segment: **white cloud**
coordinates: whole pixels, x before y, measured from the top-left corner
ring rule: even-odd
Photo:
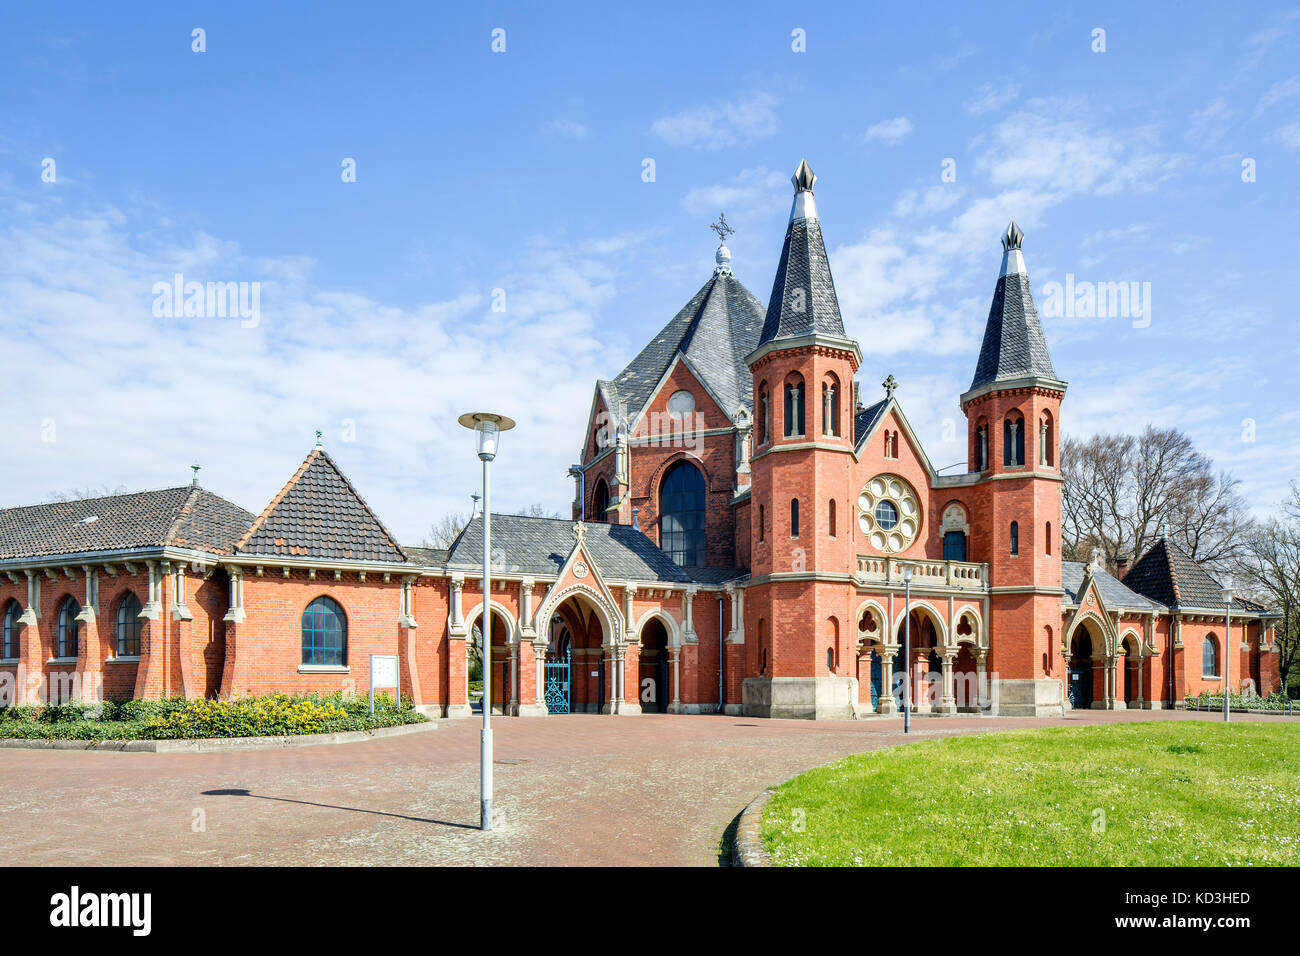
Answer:
[[[1278,129],[1276,133],[1277,140],[1290,149],[1300,150],[1300,124],[1294,123],[1283,125]]]
[[[716,104],[696,107],[656,119],[651,125],[651,131],[672,146],[716,149],[748,143],[772,135],[779,126],[775,109],[778,101],[775,96],[762,92],[750,92]]]
[[[912,131],[913,126],[910,120],[905,116],[901,116],[882,121],[869,126],[865,134],[865,140],[878,140],[889,146],[897,145]]]
[[[454,419],[467,408],[485,403],[518,419],[520,440],[505,439],[495,472],[497,506],[506,511],[539,501],[563,511],[573,491],[565,472],[577,450],[595,378],[610,375],[622,357],[608,353],[610,336],[595,335],[599,315],[614,299],[616,276],[601,251],[634,247],[639,237],[622,235],[560,245],[536,239],[506,259],[517,264],[494,284],[505,290],[505,312],[494,312],[492,287],[449,289],[442,298],[406,307],[330,287],[303,258],[255,259],[218,237],[157,231],[153,219],[110,207],[64,212],[33,207],[0,232],[0,299],[6,336],[6,388],[21,399],[0,424],[5,449],[0,471],[5,506],[43,500],[56,491],[87,484],[144,488],[183,484],[192,460],[202,463],[204,485],[255,512],[263,507],[310,450],[314,429],[324,430],[326,447],[401,541],[413,544],[446,509],[464,509],[480,477],[470,438]],[[257,281],[262,284],[260,325],[248,329],[227,318],[155,318],[152,286],[178,272],[197,281]],[[356,441],[344,441],[350,421]]]
[[[966,100],[963,104],[964,109],[973,116],[979,116],[1003,106],[1015,100],[1020,92],[1020,85],[1015,83],[1007,83],[999,85],[985,83],[976,90],[972,97]]]
[[[686,210],[694,216],[715,215],[720,211],[726,211],[735,222],[769,216],[783,209],[790,192],[789,179],[787,175],[764,166],[741,171],[730,183],[701,186],[691,189],[682,200]]]

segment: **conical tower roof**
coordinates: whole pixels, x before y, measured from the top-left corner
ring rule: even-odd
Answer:
[[[982,346],[972,383],[962,401],[994,388],[1039,384],[1064,390],[1066,384],[1057,378],[1050,358],[1032,293],[1022,253],[1023,233],[1013,220],[1002,236],[1003,260],[986,325]]]
[[[809,344],[815,340],[847,349],[860,357],[858,347],[847,335],[843,323],[826,252],[813,192],[817,177],[804,159],[792,177],[795,194],[789,221],[757,350],[750,358],[751,363],[771,349]]]

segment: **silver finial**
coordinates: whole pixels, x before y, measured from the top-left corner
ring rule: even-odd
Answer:
[[[791,178],[792,184],[794,185],[796,193],[803,192],[812,192],[814,188],[817,178],[805,158],[801,160],[800,164],[795,173]]]
[[[1009,224],[1002,237],[1001,241],[1004,252],[1021,249],[1024,236],[1023,232],[1013,220]]]
[[[718,235],[720,244],[715,254],[716,267],[714,271],[715,276],[731,274],[730,262],[731,254],[725,243],[726,236],[735,232],[725,218],[725,213],[721,213],[717,222],[708,225]]]

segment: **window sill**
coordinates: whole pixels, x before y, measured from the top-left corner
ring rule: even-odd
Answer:
[[[350,666],[346,665],[341,666],[333,665],[311,665],[303,664],[298,667],[298,673],[350,673]]]
[[[21,658],[2,658],[0,661],[0,666],[11,665],[9,666],[21,664]]]
[[[58,664],[77,663],[79,659],[78,657],[51,657],[44,662],[47,664]]]
[[[1202,679],[1208,681],[1218,681],[1222,679],[1220,675],[1206,675],[1202,674]]]
[[[125,663],[138,663],[141,659],[139,655],[121,655],[106,659],[105,664]]]

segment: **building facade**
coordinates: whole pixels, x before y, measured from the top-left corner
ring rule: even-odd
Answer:
[[[1229,633],[1216,582],[1164,536],[1118,580],[1099,566],[1061,560],[1060,428],[1066,386],[1053,367],[1031,293],[1018,226],[1010,224],[972,385],[958,399],[968,427],[966,471],[940,475],[904,415],[890,375],[875,402],[863,402],[857,382],[863,355],[843,327],[814,196],[815,177],[805,161],[795,173],[792,211],[766,309],[734,276],[725,244],[709,281],[615,379],[597,382],[577,464],[572,521],[494,514],[490,646],[494,708],[505,714],[711,712],[775,717],[840,718],[895,712],[905,700],[918,712],[1057,715],[1070,708],[1161,708],[1203,690],[1279,688],[1271,611],[1236,597]],[[370,654],[398,655],[402,693],[434,716],[468,716],[470,650],[482,629],[482,518],[475,517],[447,551],[401,546],[319,444],[266,509],[256,516],[198,486],[0,510],[0,693],[15,701],[367,690]]]

